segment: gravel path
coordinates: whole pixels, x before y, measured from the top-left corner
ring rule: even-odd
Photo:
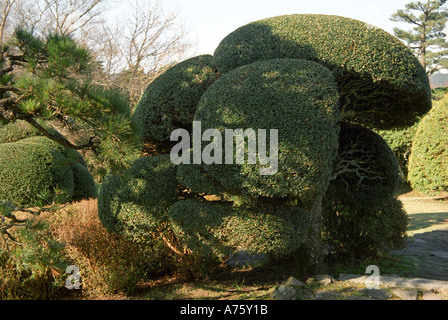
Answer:
[[[394,253],[401,255],[415,261],[416,269],[414,276],[421,278],[448,281],[448,201],[442,201],[412,198],[402,198],[404,206],[410,217],[411,229],[413,225],[415,230],[410,230],[410,237],[405,248],[401,250],[394,251]]]

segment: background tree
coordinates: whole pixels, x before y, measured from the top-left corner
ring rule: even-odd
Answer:
[[[0,18],[0,40],[9,38],[14,32],[14,27],[21,26],[41,37],[51,32],[60,34],[69,35],[80,44],[88,48],[94,57],[101,62],[92,74],[92,81],[103,86],[117,88],[129,97],[132,109],[136,104],[144,90],[167,66],[185,58],[186,53],[192,46],[186,38],[186,34],[176,12],[164,12],[157,1],[147,1],[135,0],[128,3],[129,14],[120,14],[120,18],[114,18],[112,14],[106,15],[117,8],[118,2],[111,0],[0,0],[3,8]]]
[[[448,18],[448,9],[444,6],[447,0],[441,0],[433,1],[429,0],[425,2],[412,2],[406,5],[404,10],[400,9],[396,13],[392,15],[391,20],[397,22],[404,22],[413,25],[413,29],[409,31],[398,28],[394,29],[395,36],[404,41],[415,53],[423,66],[427,72],[428,76],[439,70],[448,66],[448,60],[446,57],[448,54],[448,45],[444,31]]]
[[[106,85],[117,87],[129,97],[132,110],[149,84],[169,66],[176,62],[184,59],[187,52],[192,46],[186,39],[186,33],[178,19],[177,13],[173,12],[168,14],[164,13],[158,2],[143,1],[135,0],[129,4],[131,14],[99,25],[93,26],[93,30],[88,35],[91,47],[103,65],[104,70],[108,77],[98,79]]]

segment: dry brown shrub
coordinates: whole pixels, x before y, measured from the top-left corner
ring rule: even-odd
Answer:
[[[75,203],[58,212],[43,216],[45,218],[51,220],[53,231],[57,238],[66,244],[66,254],[80,270],[83,293],[91,296],[95,296],[120,292],[131,293],[137,288],[138,282],[156,274],[160,269],[163,273],[165,255],[162,249],[150,244],[132,242],[118,235],[110,234],[102,225],[98,217],[97,200],[92,199]]]

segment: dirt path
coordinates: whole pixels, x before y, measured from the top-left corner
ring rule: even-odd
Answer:
[[[416,268],[414,276],[429,279],[448,281],[448,201],[442,198],[437,199],[424,197],[417,197],[409,195],[405,195],[400,197],[409,216],[409,239],[405,248],[394,252],[410,259],[415,264]]]

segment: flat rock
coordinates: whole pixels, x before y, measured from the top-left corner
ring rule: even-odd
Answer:
[[[431,255],[436,257],[444,259],[448,259],[448,252],[446,251],[434,251],[429,253],[431,254]]]
[[[448,292],[448,282],[444,281],[416,278],[402,278],[394,276],[379,276],[380,286],[396,288],[406,288],[420,290],[426,290],[428,291],[435,290],[443,292]],[[348,281],[354,283],[361,284],[365,284],[368,280],[368,276],[361,276],[346,274],[342,274],[338,277],[340,281]]]
[[[393,295],[397,297],[401,300],[417,300],[418,294],[417,290],[413,289],[409,289],[395,288],[396,289],[392,289],[391,292]]]
[[[421,300],[443,300],[443,298],[439,295],[433,292],[426,291],[422,293]]]

